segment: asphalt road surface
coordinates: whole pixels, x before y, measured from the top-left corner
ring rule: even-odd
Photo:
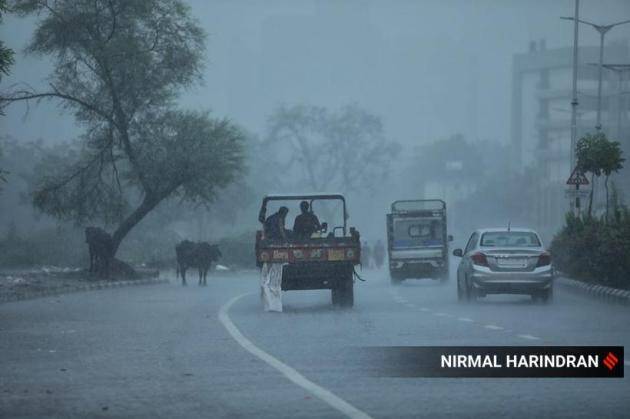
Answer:
[[[454,279],[443,285],[429,280],[408,280],[398,287],[390,287],[386,271],[366,271],[366,281],[355,285],[355,307],[351,310],[333,309],[328,291],[289,292],[284,294],[285,313],[263,313],[258,294],[257,273],[213,275],[205,287],[179,285],[174,279],[171,284],[87,292],[0,305],[0,417],[15,418],[71,417],[262,418],[406,417],[615,418],[630,417],[630,379],[524,379],[378,378],[362,374],[361,358],[347,362],[362,346],[417,345],[630,345],[630,308],[598,302],[557,288],[553,305],[532,304],[527,296],[494,296],[475,304],[457,304]]]

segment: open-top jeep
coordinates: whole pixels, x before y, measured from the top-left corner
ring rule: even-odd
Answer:
[[[283,263],[281,287],[282,291],[298,290],[331,289],[332,304],[350,308],[354,301],[353,285],[354,266],[360,263],[360,234],[354,227],[347,228],[347,214],[345,198],[339,194],[309,194],[307,195],[271,195],[264,197],[258,219],[263,225],[268,214],[268,207],[274,207],[307,201],[309,205],[310,211],[328,219],[322,219],[322,229],[308,238],[298,238],[292,231],[287,229],[287,240],[275,240],[265,235],[264,229],[257,232],[255,249],[258,267],[266,263]],[[286,220],[286,227],[291,228],[293,216],[299,214],[298,205],[292,206]],[[328,225],[332,222],[333,227],[329,230]]]

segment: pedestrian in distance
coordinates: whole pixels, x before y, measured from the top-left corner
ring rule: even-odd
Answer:
[[[371,267],[371,260],[372,256],[370,247],[366,240],[364,241],[361,247],[361,267],[367,269]]]
[[[383,242],[379,239],[375,245],[374,244],[373,255],[375,266],[378,270],[379,269],[383,266],[385,257],[385,248]]]

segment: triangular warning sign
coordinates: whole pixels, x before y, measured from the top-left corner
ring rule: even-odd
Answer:
[[[566,182],[567,185],[589,185],[589,182],[586,176],[576,167],[572,172],[570,176]]]

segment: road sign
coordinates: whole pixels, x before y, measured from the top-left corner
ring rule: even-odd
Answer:
[[[590,192],[589,190],[572,189],[568,189],[566,190],[565,191],[565,197],[570,198],[577,198],[575,197],[583,198],[587,198]]]
[[[589,185],[589,182],[590,183],[586,177],[582,172],[578,171],[578,170],[577,166],[572,172],[570,176],[566,182],[567,185]]]

